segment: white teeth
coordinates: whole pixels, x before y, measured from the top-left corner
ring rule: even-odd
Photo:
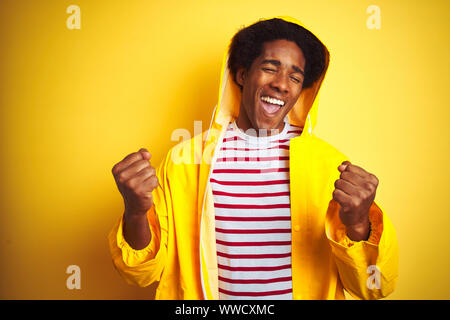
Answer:
[[[278,105],[282,106],[284,105],[284,101],[269,97],[270,96],[263,96],[265,97],[261,97],[261,100],[269,103]]]

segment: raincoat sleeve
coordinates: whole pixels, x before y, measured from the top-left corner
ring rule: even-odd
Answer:
[[[167,199],[171,195],[167,192],[168,186],[166,178],[167,156],[166,159],[158,168],[156,173],[160,184],[152,193],[154,204],[147,214],[152,237],[150,242],[145,248],[138,250],[133,249],[125,240],[123,234],[123,215],[115,224],[108,237],[110,249],[114,266],[122,277],[130,284],[135,284],[142,287],[148,286],[155,281],[159,281],[167,260],[168,218]]]
[[[327,212],[325,229],[326,235],[330,243],[338,270],[340,279],[345,289],[356,299],[377,299],[385,297],[391,293],[394,289],[398,278],[398,245],[394,228],[387,216],[375,201],[370,208],[369,216],[371,227],[370,235],[368,240],[356,242],[348,238],[345,227],[340,220],[339,215],[339,209],[340,205],[335,201],[331,199]]]

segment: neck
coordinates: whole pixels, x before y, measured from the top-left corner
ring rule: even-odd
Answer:
[[[241,109],[238,116],[236,120],[236,124],[239,129],[245,132],[250,135],[259,137],[261,135],[265,136],[269,136],[278,134],[283,131],[285,124],[284,119],[281,124],[280,128],[260,128],[252,124],[245,111],[242,107]]]

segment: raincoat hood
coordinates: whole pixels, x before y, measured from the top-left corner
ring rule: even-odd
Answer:
[[[227,65],[229,54],[229,45],[228,49],[224,55],[221,71],[220,91],[217,105],[213,115],[212,126],[214,129],[218,125],[222,127],[228,125],[229,122],[237,118],[239,114],[241,98],[241,93],[240,89],[234,81]],[[318,101],[317,96],[328,68],[329,60],[329,52],[325,45],[321,42],[325,50],[324,60],[325,66],[324,70],[318,79],[313,83],[311,87],[303,89],[296,103],[288,114],[289,122],[293,125],[301,127],[311,135],[317,120],[317,115]],[[292,17],[286,16],[278,16],[273,18],[261,19],[261,21],[276,18],[281,19],[298,25],[304,27],[300,21]]]

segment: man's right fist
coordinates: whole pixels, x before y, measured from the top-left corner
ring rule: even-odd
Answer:
[[[142,148],[137,152],[128,155],[121,161],[114,165],[112,172],[118,188],[124,200],[125,208],[125,213],[128,215],[145,215],[153,204],[152,192],[159,184],[154,167],[152,167],[149,161],[151,155],[146,149]]]

